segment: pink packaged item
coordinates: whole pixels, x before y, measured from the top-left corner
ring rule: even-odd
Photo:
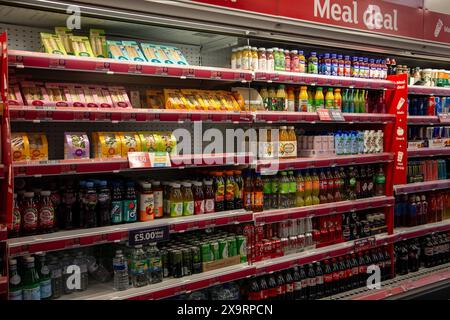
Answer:
[[[66,97],[65,90],[64,91],[65,84],[59,83],[46,83],[45,86],[49,99],[51,104],[58,107],[69,107],[69,103]]]
[[[99,107],[102,108],[113,108],[113,102],[110,93],[108,89],[100,86],[97,86],[93,89],[95,89],[97,101],[96,101]]]
[[[64,89],[65,94],[70,106],[75,107],[86,107],[86,102],[82,85],[72,84],[66,84],[65,88]]]
[[[82,86],[86,103],[86,106],[90,108],[98,108],[99,106],[99,99],[97,95],[97,93],[96,86],[89,85],[86,85]]]
[[[26,105],[33,106],[51,106],[44,84],[40,82],[27,81],[23,81],[21,84],[22,91]]]
[[[20,89],[20,86],[17,84],[13,84],[12,86],[11,84],[8,90],[8,98],[7,103],[10,105],[24,105],[24,103]]]
[[[114,108],[132,108],[132,106],[127,93],[124,87],[108,87],[109,92],[110,92],[113,103]]]
[[[66,132],[64,135],[64,159],[90,159],[90,143],[87,134],[83,132]]]

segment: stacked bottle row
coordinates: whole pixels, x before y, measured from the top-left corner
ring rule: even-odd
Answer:
[[[348,55],[344,55],[332,53],[318,54],[312,51],[306,60],[303,50],[289,50],[277,48],[273,48],[267,49],[248,46],[232,49],[231,60],[231,67],[234,69],[241,69],[257,71],[284,71],[339,76],[378,79],[385,79],[388,74],[388,68],[387,61],[383,59],[370,59],[366,57],[351,57]]]
[[[358,89],[311,87],[304,86],[298,87],[286,87],[280,84],[277,88],[273,87],[261,87],[259,91],[264,107],[268,111],[313,112],[319,109],[333,109],[340,110],[345,113],[386,113],[385,95],[384,91],[373,91]]]
[[[368,277],[372,274],[367,272],[368,267],[374,265],[379,267],[381,272],[381,279],[384,280],[391,278],[391,260],[387,247],[383,247],[330,259],[297,267],[265,276],[256,277],[249,280],[243,285],[246,299],[251,300],[312,300],[319,299],[354,289],[367,286]]]
[[[385,195],[385,176],[383,166],[379,165],[377,169],[370,164],[369,166],[349,167],[334,169],[329,168],[316,170],[300,170],[296,171],[294,176],[294,171],[282,171],[275,175],[261,177],[261,174],[250,175],[246,175],[244,181],[244,197],[245,201],[244,205],[246,209],[256,211],[291,208],[343,201]],[[257,202],[252,204],[251,199],[248,195],[249,186],[251,188],[262,189],[262,203]]]
[[[105,283],[110,281],[112,273],[108,265],[99,253],[96,254],[92,248],[73,251],[67,251],[54,253],[47,255],[44,253],[40,253],[33,256],[24,256],[17,259],[10,259],[9,264],[9,300],[39,300],[56,299],[74,292],[85,291],[91,282],[98,282]],[[79,281],[75,279],[74,274],[79,270]]]
[[[396,203],[394,213],[394,223],[395,227],[411,227],[424,224],[442,221],[446,219],[450,219],[450,191],[446,190],[439,192],[434,192],[423,194],[401,195],[396,197]]]
[[[450,262],[450,237],[445,232],[440,234],[433,234],[423,237],[397,243],[394,250],[395,258],[395,270],[397,275],[404,275],[410,272],[416,272],[422,267],[429,268]]]
[[[14,200],[13,220],[10,236],[18,236],[52,232],[59,230],[66,230],[74,228],[88,228],[140,221],[149,221],[156,218],[188,216],[195,214],[202,214],[243,208],[243,181],[240,170],[214,171],[203,174],[199,174],[195,180],[173,181],[158,181],[149,179],[137,182],[129,179],[117,180],[82,180],[77,183],[71,180],[61,181],[53,180],[44,182],[36,180],[31,183],[20,179],[16,180]],[[48,185],[50,190],[42,190],[38,185]]]
[[[432,160],[410,161],[408,163],[407,183],[412,183],[428,181],[443,180],[447,179],[447,171],[446,160],[441,159],[439,160]]]
[[[446,114],[450,112],[450,97],[436,97],[432,95],[428,97],[416,96],[408,98],[408,114],[412,116],[435,116],[441,114]]]

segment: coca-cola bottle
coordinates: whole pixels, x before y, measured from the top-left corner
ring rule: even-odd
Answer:
[[[277,300],[285,300],[286,298],[286,286],[284,278],[282,273],[280,272],[279,272],[276,277],[277,291]]]
[[[340,291],[341,285],[339,275],[340,272],[338,263],[336,258],[333,258],[332,261],[332,293],[335,294],[339,293]]]
[[[299,271],[298,272],[298,267],[295,267],[293,270],[294,289],[294,299],[297,300],[302,300],[302,291],[303,291],[302,287],[302,283]]]
[[[405,244],[402,244],[399,251],[398,252],[398,274],[400,275],[404,275],[408,273],[408,249],[407,249]]]
[[[359,268],[357,259],[355,253],[352,253],[351,258],[352,276],[352,288],[358,288],[359,286]]]
[[[267,282],[269,293],[269,300],[276,300],[277,298],[277,283],[274,275],[273,274],[269,276],[268,275]]]
[[[265,277],[261,277],[259,281],[259,287],[261,294],[261,300],[265,300],[269,299],[269,288],[266,281]]]
[[[366,272],[367,270],[365,260],[363,253],[364,252],[359,252],[358,255],[358,261],[359,273],[358,271],[359,277],[359,287],[362,287],[366,285],[366,276],[367,276]]]
[[[301,300],[307,300],[308,296],[309,288],[309,282],[304,266],[300,266],[299,271],[299,273],[301,281],[301,289],[302,287],[301,293],[301,297],[300,295]]]
[[[350,255],[346,255],[345,257],[345,261],[344,261],[346,268],[346,290],[351,290],[353,287],[353,273]]]
[[[391,272],[392,262],[387,245],[383,249],[384,258],[385,264],[385,280],[391,279],[392,277],[392,270]]]
[[[324,278],[322,269],[321,264],[320,262],[316,262],[315,274],[316,276],[316,297],[317,299],[321,299],[324,295]]]
[[[284,277],[285,279],[286,288],[285,299],[288,300],[295,300],[294,291],[294,280],[292,275],[291,270],[287,270]]]
[[[333,294],[333,273],[330,265],[330,261],[325,259],[324,264],[324,296],[329,296]]]
[[[262,300],[261,292],[258,284],[258,280],[256,279],[252,279],[250,282],[248,290],[248,300],[254,301],[258,301]]]
[[[339,292],[342,292],[347,291],[348,287],[347,280],[347,272],[345,263],[343,257],[339,257],[339,279],[340,285]]]
[[[308,271],[307,275],[308,279],[308,288],[307,299],[310,300],[315,300],[317,296],[316,277],[314,270],[313,264],[309,264],[308,267]]]

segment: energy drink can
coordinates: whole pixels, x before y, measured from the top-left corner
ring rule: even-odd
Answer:
[[[192,272],[193,274],[197,274],[202,272],[202,260],[201,253],[199,247],[195,246],[191,246],[190,248],[192,257]]]
[[[219,242],[215,240],[214,240],[210,242],[210,248],[213,258],[213,260],[220,260],[221,258],[219,256]]]
[[[442,103],[441,102],[441,98],[439,97],[435,97],[435,109],[436,115],[439,114],[443,113]]]
[[[200,247],[202,259],[203,262],[209,262],[213,260],[210,244],[208,243],[202,243]]]
[[[190,249],[188,248],[184,248],[180,251],[182,252],[183,266],[183,276],[187,276],[192,274],[193,265],[192,260],[192,254]]]
[[[219,257],[220,259],[224,259],[228,258],[228,243],[226,239],[223,238],[218,240],[219,244]]]
[[[430,96],[428,97],[427,114],[429,116],[434,116],[436,114],[435,103],[435,98],[434,96]]]

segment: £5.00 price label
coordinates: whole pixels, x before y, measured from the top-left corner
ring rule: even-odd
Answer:
[[[168,224],[163,226],[153,227],[130,230],[128,240],[131,246],[156,242],[169,241],[169,228]]]

